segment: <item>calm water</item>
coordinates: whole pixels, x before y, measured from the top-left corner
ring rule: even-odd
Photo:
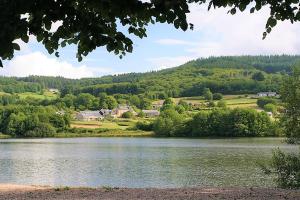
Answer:
[[[269,186],[273,184],[269,177],[264,176],[257,165],[257,162],[270,159],[272,148],[279,147],[287,151],[297,151],[297,147],[283,144],[280,139],[269,138],[235,139],[173,139],[139,138],[73,138],[71,139],[18,139],[0,140],[0,183],[31,184],[59,186],[63,185],[74,186],[107,186],[130,187],[173,187],[196,186]]]

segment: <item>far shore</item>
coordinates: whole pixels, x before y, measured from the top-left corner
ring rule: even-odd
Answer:
[[[87,200],[91,199],[114,200],[129,199],[133,200],[144,199],[162,199],[166,200],[177,199],[221,199],[270,199],[274,200],[285,199],[300,199],[300,190],[289,190],[274,188],[257,188],[233,187],[229,188],[215,187],[182,188],[166,188],[162,189],[154,188],[113,188],[109,187],[93,188],[77,188],[61,187],[39,186],[22,185],[4,184],[0,184],[0,200],[8,199],[12,200],[23,199],[39,199],[50,200],[58,199],[71,200],[75,199],[79,200],[83,199]]]

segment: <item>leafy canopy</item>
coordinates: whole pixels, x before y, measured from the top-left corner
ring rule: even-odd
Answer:
[[[229,13],[234,14],[239,10],[244,12],[249,4],[251,6],[250,11],[252,13],[259,10],[265,6],[270,6],[270,16],[266,24],[266,30],[264,33],[264,37],[271,32],[272,28],[276,25],[278,20],[290,20],[292,23],[300,20],[299,4],[300,0],[280,0],[276,1],[272,0],[178,0],[152,0],[148,1],[136,0],[90,0],[88,1],[80,0],[0,0],[0,22],[1,26],[0,33],[0,66],[2,66],[1,59],[12,59],[16,50],[20,50],[20,46],[14,41],[18,38],[27,43],[30,35],[36,36],[38,42],[43,44],[50,54],[54,53],[59,57],[58,48],[73,44],[77,46],[77,57],[79,61],[85,56],[98,47],[105,46],[108,52],[113,52],[121,57],[133,50],[133,44],[128,34],[132,34],[141,38],[146,37],[146,28],[149,24],[162,23],[166,23],[173,24],[175,28],[185,30],[194,28],[192,24],[188,24],[186,14],[189,13],[189,4],[192,3],[202,4],[207,3],[208,9],[224,7],[229,8]],[[57,30],[53,30],[52,25],[56,22],[62,23]]]

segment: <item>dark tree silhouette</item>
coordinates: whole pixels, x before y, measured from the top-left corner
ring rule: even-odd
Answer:
[[[141,38],[146,37],[146,28],[149,24],[162,23],[166,23],[173,24],[175,28],[185,30],[189,28],[193,29],[193,25],[187,22],[186,15],[189,11],[189,4],[194,3],[203,4],[209,8],[207,9],[224,7],[229,9],[229,13],[234,14],[239,10],[243,11],[247,10],[247,6],[251,6],[250,11],[252,13],[259,10],[265,6],[270,6],[270,16],[266,24],[265,37],[277,23],[277,20],[290,20],[292,23],[300,20],[299,4],[299,0],[221,0],[152,0],[148,1],[134,0],[45,0],[0,0],[0,22],[1,26],[0,33],[0,66],[2,66],[1,59],[11,59],[14,55],[15,50],[20,50],[20,46],[14,40],[20,39],[27,43],[30,35],[36,36],[38,42],[43,44],[50,54],[54,53],[59,57],[58,48],[73,44],[77,46],[77,57],[79,61],[85,56],[98,47],[105,46],[108,52],[113,52],[121,57],[133,50],[133,44],[128,34],[133,34]],[[51,30],[52,24],[56,22],[60,22],[63,24],[55,31]]]

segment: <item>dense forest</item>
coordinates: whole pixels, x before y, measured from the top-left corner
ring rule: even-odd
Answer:
[[[152,99],[163,99],[169,97],[196,96],[202,95],[203,89],[208,88],[214,93],[233,94],[256,93],[262,91],[278,91],[283,75],[290,73],[291,66],[300,61],[300,56],[292,56],[283,55],[279,56],[240,56],[203,58],[191,61],[178,67],[144,73],[130,73],[126,74],[105,76],[98,78],[68,79],[61,77],[47,77],[33,76],[21,78],[12,78],[0,77],[0,91],[9,93],[32,92],[42,92],[43,88],[56,88],[60,90],[62,98],[68,94],[77,95],[81,93],[88,93],[97,96],[103,92],[109,95],[122,94],[129,94],[142,95],[147,98]]]

